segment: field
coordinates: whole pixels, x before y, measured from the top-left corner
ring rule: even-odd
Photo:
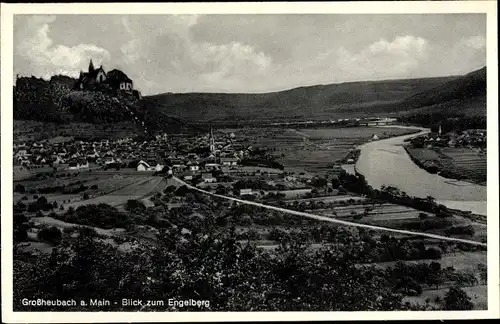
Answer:
[[[243,129],[239,130],[231,129],[238,137],[243,137],[251,145],[258,147],[264,147],[270,149],[279,162],[284,165],[285,171],[302,172],[321,173],[331,169],[334,164],[345,158],[348,153],[357,146],[370,141],[375,134],[381,139],[389,137],[412,133],[412,130],[394,127],[347,127],[345,128],[333,127],[331,128],[293,129],[282,129],[278,128],[270,129]]]
[[[487,161],[486,155],[481,155],[478,149],[462,148],[444,148],[434,149],[411,148],[407,147],[406,149],[413,161],[425,169],[431,172],[439,172],[441,176],[448,178],[468,181],[484,185],[486,183]]]
[[[56,202],[59,206],[63,205],[65,209],[72,207],[76,208],[81,205],[105,203],[115,206],[120,206],[124,204],[130,199],[141,199],[160,191],[166,187],[165,181],[162,177],[152,176],[148,174],[136,174],[132,175],[116,173],[104,173],[101,174],[97,173],[84,173],[56,178],[48,178],[40,180],[30,181],[22,181],[15,183],[23,185],[26,189],[26,193],[14,193],[14,201],[18,201],[25,196],[28,198],[24,203],[30,203],[36,200],[34,196],[45,196],[49,202]],[[61,192],[56,192],[44,194],[36,190],[56,186],[63,186],[76,188],[84,185],[86,189],[74,194],[65,194]],[[84,193],[88,195],[90,199],[84,200],[83,198]]]
[[[486,179],[487,165],[487,159],[486,155],[480,155],[477,150],[472,149],[460,148],[444,148],[439,150],[447,156],[451,158],[453,165],[460,171],[458,171],[466,176],[466,178],[473,179]]]

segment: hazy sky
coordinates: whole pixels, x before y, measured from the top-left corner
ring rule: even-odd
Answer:
[[[106,71],[116,68],[123,70],[134,82],[134,86],[146,94],[169,92],[261,92],[281,90],[306,85],[334,83],[350,81],[454,75],[467,73],[486,64],[486,14],[370,15],[274,15],[205,15],[187,16],[165,15],[67,15],[48,16],[16,15],[14,22],[14,74],[46,77],[58,73],[77,77],[80,69],[87,70],[89,58],[93,58],[95,66],[102,64]]]

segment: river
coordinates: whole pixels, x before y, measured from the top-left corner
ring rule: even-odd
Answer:
[[[411,196],[424,198],[428,196],[434,197],[437,202],[450,208],[467,211],[486,216],[487,208],[486,198],[487,194],[486,187],[466,182],[449,179],[430,173],[419,167],[413,162],[403,148],[404,140],[413,137],[429,133],[428,129],[418,128],[422,132],[367,143],[359,146],[361,153],[356,164],[356,171],[364,175],[368,183],[374,188],[379,189],[382,185],[395,187]]]

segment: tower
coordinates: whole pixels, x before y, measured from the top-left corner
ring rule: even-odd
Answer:
[[[210,147],[210,152],[213,154],[215,154],[215,141],[214,139],[212,127],[210,125],[210,135],[209,139]]]
[[[90,59],[89,68],[88,67],[88,72],[91,73],[94,71],[94,66],[92,60],[93,59]]]
[[[442,131],[441,124],[440,123],[438,133],[440,137],[442,133]]]

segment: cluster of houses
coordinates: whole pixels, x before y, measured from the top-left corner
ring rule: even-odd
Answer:
[[[209,134],[192,137],[159,135],[152,139],[141,142],[128,138],[115,141],[105,140],[88,142],[68,137],[58,137],[47,140],[18,143],[14,143],[13,160],[14,166],[23,167],[27,169],[36,171],[42,168],[62,170],[73,170],[104,169],[109,170],[125,168],[132,168],[139,172],[156,172],[167,171],[188,181],[198,177],[204,182],[209,183],[218,181],[212,174],[216,171],[237,168],[243,158],[251,154],[253,148],[240,144],[235,137],[234,133],[222,133],[216,140],[211,129]]]
[[[459,132],[450,132],[443,134],[440,130],[436,133],[430,133],[424,136],[416,138],[411,143],[421,146],[429,148],[436,147],[477,147],[481,148],[486,147],[487,138],[486,137],[486,130],[476,129],[472,129]]]

